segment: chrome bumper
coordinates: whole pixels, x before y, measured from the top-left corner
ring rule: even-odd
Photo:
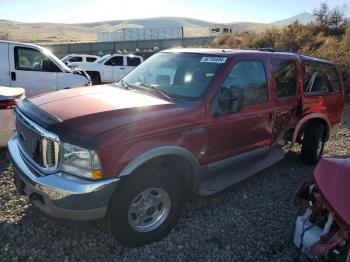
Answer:
[[[18,139],[16,133],[10,140],[8,144],[8,154],[14,170],[17,189],[27,195],[33,200],[34,204],[47,214],[56,218],[74,220],[91,220],[103,218],[107,210],[109,201],[116,187],[119,182],[119,178],[115,178],[101,181],[89,181],[77,178],[73,180],[71,176],[62,172],[52,174],[45,176],[38,171],[32,166],[27,163],[20,151],[18,145]]]

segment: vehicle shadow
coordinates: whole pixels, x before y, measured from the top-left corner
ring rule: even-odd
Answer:
[[[0,172],[4,171],[5,170],[9,167],[10,163],[7,156],[7,147],[5,148],[0,148]]]

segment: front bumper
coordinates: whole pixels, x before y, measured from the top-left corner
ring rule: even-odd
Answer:
[[[18,147],[18,139],[16,134],[10,140],[8,144],[8,152],[9,158],[12,164],[15,175],[16,187],[31,198],[36,206],[49,215],[56,218],[74,220],[91,220],[103,218],[107,210],[109,201],[116,187],[119,182],[119,178],[97,181],[89,181],[77,178],[73,180],[71,176],[63,172],[56,173],[45,176],[34,169],[32,165],[28,164]],[[70,179],[66,178],[70,176]]]

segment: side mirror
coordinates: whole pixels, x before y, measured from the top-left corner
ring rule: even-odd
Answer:
[[[243,98],[243,93],[242,89],[238,86],[233,86],[229,88],[225,87],[222,88],[217,99],[218,113],[216,114],[222,114],[238,112],[242,108]]]

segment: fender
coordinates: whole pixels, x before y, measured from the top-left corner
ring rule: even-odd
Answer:
[[[297,124],[295,129],[293,135],[291,146],[294,144],[297,138],[299,132],[304,124],[309,121],[315,119],[321,119],[326,123],[327,133],[325,140],[327,141],[329,138],[329,136],[331,128],[331,124],[329,119],[325,114],[319,113],[310,113],[299,120],[298,124]]]
[[[140,155],[134,159],[123,168],[118,177],[121,177],[129,175],[140,166],[146,162],[150,160],[160,156],[171,155],[175,155],[183,157],[187,160],[195,172],[199,170],[200,166],[197,160],[193,154],[187,150],[181,147],[175,146],[165,146],[163,147],[158,147],[145,152]]]

